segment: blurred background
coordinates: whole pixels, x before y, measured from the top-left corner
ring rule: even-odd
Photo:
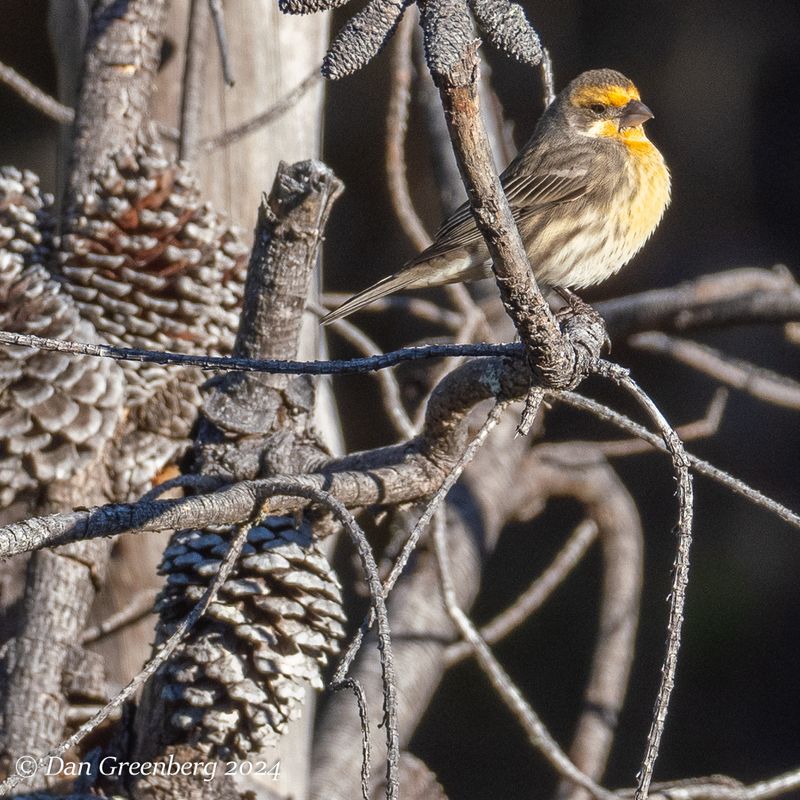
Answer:
[[[651,2],[564,0],[523,4],[553,59],[557,89],[585,68],[614,67],[633,79],[656,116],[647,129],[666,157],[673,174],[673,204],[653,240],[621,274],[584,296],[595,301],[735,267],[785,264],[796,276],[800,267],[800,5],[797,1],[681,0]],[[703,479],[697,479],[696,533],[682,658],[657,774],[659,780],[722,773],[752,782],[800,764],[800,543],[797,532]],[[353,78],[328,86],[324,157],[347,185],[327,231],[325,288],[354,292],[396,268],[414,252],[391,214],[383,167],[388,61],[386,53]],[[451,671],[410,748],[430,765],[453,798],[513,798],[545,794],[554,782],[474,667],[466,663]],[[631,785],[643,749],[663,653],[667,596],[674,554],[675,488],[665,457],[644,454],[614,462],[640,508],[647,544],[643,613],[632,684],[605,785]],[[496,649],[502,662],[560,741],[569,741],[595,634],[599,556],[595,551],[537,616]],[[732,391],[719,432],[713,439],[693,443],[690,449],[793,508],[800,508],[800,416]],[[508,530],[489,566],[474,617],[480,623],[506,606],[551,559],[580,513],[577,506],[556,503],[534,523]],[[57,127],[0,86],[0,163],[36,170],[50,192],[57,185]],[[612,356],[631,370],[675,425],[702,417],[715,388],[712,381],[669,361],[619,346]],[[47,91],[55,93],[55,76],[46,41],[44,0],[0,0],[0,58]],[[540,76],[485,49],[498,94],[519,146],[529,135],[542,108]],[[703,334],[703,342],[795,378],[800,375],[800,350],[786,343],[779,328],[750,327]],[[355,377],[337,382],[337,395],[348,404],[344,424],[349,450],[387,443],[392,434],[375,423],[378,394],[369,380]],[[412,193],[429,230],[434,231],[441,213],[419,109],[412,111],[408,156]],[[364,317],[364,325],[383,347],[396,347],[425,336],[397,314]],[[617,437],[571,413],[556,411],[547,417],[547,438]],[[333,16],[335,31],[355,9],[351,4]],[[334,355],[353,354],[334,340]]]

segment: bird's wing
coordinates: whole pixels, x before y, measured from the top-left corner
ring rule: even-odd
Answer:
[[[514,175],[510,166],[503,177],[503,186],[517,224],[543,211],[557,205],[577,199],[588,191],[587,169],[568,169],[526,174],[517,171]],[[437,233],[433,243],[408,264],[415,264],[457,249],[468,249],[483,240],[476,226],[468,203],[463,203],[443,224]]]

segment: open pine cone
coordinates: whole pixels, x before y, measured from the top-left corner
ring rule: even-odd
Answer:
[[[274,743],[289,721],[299,716],[306,684],[322,689],[321,672],[331,654],[337,653],[345,619],[338,580],[311,535],[308,522],[298,528],[291,518],[271,517],[251,530],[235,569],[177,657],[162,667],[163,692],[176,742],[192,744],[219,758],[245,757]],[[218,532],[184,531],[174,535],[160,568],[168,580],[156,606],[160,614],[159,639],[164,641],[206,591],[227,551],[231,530],[225,529]]]
[[[103,173],[95,174],[78,197],[70,215],[70,231],[64,238],[60,263],[66,291],[74,298],[84,317],[92,322],[105,342],[119,346],[208,354],[231,353],[237,330],[248,251],[240,231],[223,220],[209,205],[201,202],[197,187],[183,164],[169,161],[157,145],[142,145],[116,153]],[[160,365],[123,365],[129,383],[128,400],[134,404],[146,400],[175,373]]]
[[[92,460],[111,436],[120,417],[124,381],[119,367],[111,361],[11,346],[0,346],[0,509],[54,481],[67,479]],[[50,210],[52,198],[40,194],[36,175],[4,167],[0,171],[0,330],[90,342],[98,340],[93,326],[81,318],[76,305],[43,266],[51,247],[50,235],[54,226]]]

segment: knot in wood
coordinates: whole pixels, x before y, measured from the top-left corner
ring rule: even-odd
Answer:
[[[556,343],[548,343],[547,348],[535,348],[528,354],[532,370],[544,388],[554,390],[571,390],[577,387],[586,376],[595,371],[603,346],[608,340],[605,324],[599,314],[587,304],[577,300],[558,320],[562,338]]]

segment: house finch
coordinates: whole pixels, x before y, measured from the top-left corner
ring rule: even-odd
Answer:
[[[670,176],[662,155],[647,138],[642,125],[653,116],[633,83],[619,72],[607,69],[586,71],[571,82],[545,111],[529,140],[500,177],[538,284],[567,289],[586,287],[611,277],[639,251],[659,223],[670,200]],[[379,298],[402,289],[413,289],[472,281],[491,276],[490,255],[466,202],[443,223],[432,244],[398,271],[357,294],[322,320],[324,324],[348,315]]]

